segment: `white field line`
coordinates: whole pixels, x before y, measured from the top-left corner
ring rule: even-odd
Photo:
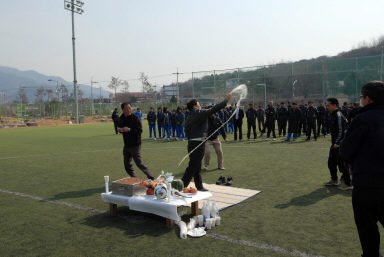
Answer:
[[[287,249],[276,246],[258,243],[229,237],[228,236],[210,233],[205,236],[213,239],[225,241],[236,244],[251,247],[272,251],[285,254],[290,256],[305,257],[325,257],[320,255],[314,255],[298,251],[298,250]],[[59,205],[95,213],[106,213],[105,210],[96,209],[91,207],[81,205],[68,203],[66,202],[49,199],[47,199],[40,197],[18,192],[2,189],[0,187],[0,192],[27,198],[40,201]],[[130,221],[128,217],[122,217],[129,221]]]
[[[44,157],[59,157],[63,155],[68,155],[84,153],[106,152],[113,151],[122,151],[123,148],[102,149],[91,150],[75,151],[59,152],[24,155],[23,155],[0,157],[0,161],[2,160],[17,159],[27,158]],[[266,148],[283,149],[306,150],[327,150],[330,148],[320,147],[319,148],[313,147],[309,148],[301,147],[286,147],[267,145],[260,146],[260,145],[255,146],[249,145],[227,145],[224,143],[222,143],[223,149],[228,148],[263,148],[268,147]],[[168,147],[155,147],[157,148],[149,147],[142,147],[142,149],[147,150],[151,150],[174,149],[187,149],[186,146],[170,146]]]

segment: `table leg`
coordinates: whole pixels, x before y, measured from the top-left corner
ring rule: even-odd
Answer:
[[[172,228],[174,225],[174,220],[168,219],[166,219],[166,225],[168,228]]]
[[[113,204],[111,203],[109,204],[110,214],[112,216],[117,216],[118,213],[117,204]]]
[[[191,205],[191,213],[193,216],[197,216],[199,215],[198,202],[199,201],[194,201],[196,202],[192,202]]]

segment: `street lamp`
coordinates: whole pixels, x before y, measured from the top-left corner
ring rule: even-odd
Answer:
[[[266,109],[267,102],[266,95],[266,83],[261,83],[263,84],[255,84],[258,86],[264,86],[264,108]]]
[[[76,108],[76,112],[75,110],[76,116],[76,123],[79,124],[79,115],[78,96],[78,92],[76,74],[76,69],[75,48],[75,36],[74,17],[74,13],[82,14],[84,12],[82,8],[84,4],[84,2],[77,0],[64,0],[64,8],[67,10],[71,11],[72,23],[72,39],[73,59],[73,67],[74,81],[73,79],[74,87],[75,100]]]
[[[100,83],[96,81],[92,81],[92,77],[91,79],[91,112],[93,116],[94,114],[94,106],[93,91],[93,84]],[[101,92],[101,89],[100,90]]]
[[[59,81],[58,80],[48,79],[48,81],[52,82],[56,82],[56,88],[55,92],[56,92],[57,99],[59,102],[59,94],[58,96],[59,88]]]

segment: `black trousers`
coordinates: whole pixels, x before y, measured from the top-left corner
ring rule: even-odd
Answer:
[[[300,122],[299,133],[298,132],[299,136],[300,136],[302,132],[306,134],[307,132],[307,125],[305,120],[301,120]]]
[[[247,123],[248,127],[247,134],[247,139],[250,139],[251,127],[253,131],[254,140],[255,139],[257,138],[256,131],[256,123],[255,121],[253,122],[249,122]]]
[[[265,133],[265,130],[267,130],[267,138],[269,138],[271,134],[272,131],[273,138],[276,138],[275,129],[275,120],[271,121],[273,120],[268,120],[265,122],[265,126],[263,130],[262,129],[262,133]]]
[[[317,122],[317,135],[320,136],[320,130],[321,132],[324,136],[326,132],[325,123],[324,119],[318,119]]]
[[[116,121],[114,121],[114,125],[115,133],[118,134],[118,129],[117,131],[118,126],[118,122]]]
[[[278,133],[280,137],[283,134],[284,137],[286,135],[287,123],[287,119],[278,119]]]
[[[333,146],[331,146],[329,154],[328,163],[328,167],[330,171],[331,179],[337,181],[338,178],[337,173],[337,167],[341,173],[344,180],[345,184],[350,185],[351,185],[351,180],[349,172],[349,168],[347,166],[340,157],[339,150],[339,148],[333,148]]]
[[[315,139],[317,138],[316,129],[316,121],[311,121],[313,122],[307,122],[307,138],[309,138],[310,140],[311,135],[312,131]]]
[[[363,257],[379,257],[379,252],[380,236],[377,224],[379,221],[384,228],[384,188],[364,188],[355,186],[352,193],[352,200],[354,215],[355,222],[358,232],[363,252]]]
[[[237,140],[237,131],[239,131],[239,140],[242,140],[242,123],[236,123],[235,121],[234,126],[234,140]]]
[[[264,119],[257,119],[258,123],[258,126],[259,132],[263,132],[261,131],[265,130],[265,126]]]
[[[192,179],[193,177],[194,179],[195,185],[198,190],[202,188],[203,188],[201,173],[201,166],[205,151],[205,144],[203,144],[198,148],[194,151],[194,152],[190,154],[189,159],[189,163],[182,178],[183,184],[184,182],[184,187],[187,187]],[[200,141],[195,141],[189,140],[188,143],[188,152],[190,152],[202,142]]]
[[[141,156],[141,145],[138,146],[124,147],[123,151],[124,159],[124,163],[125,169],[129,176],[133,177],[137,177],[134,171],[132,163],[132,159],[133,159],[138,168],[143,171],[146,175],[148,179],[154,179],[153,175],[152,174],[148,168],[143,164]]]

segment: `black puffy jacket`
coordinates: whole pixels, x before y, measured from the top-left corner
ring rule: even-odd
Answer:
[[[384,106],[369,104],[361,109],[360,113],[354,118],[340,146],[340,154],[343,159],[350,163],[352,168],[353,184],[354,186],[367,187],[384,187],[384,114]]]

